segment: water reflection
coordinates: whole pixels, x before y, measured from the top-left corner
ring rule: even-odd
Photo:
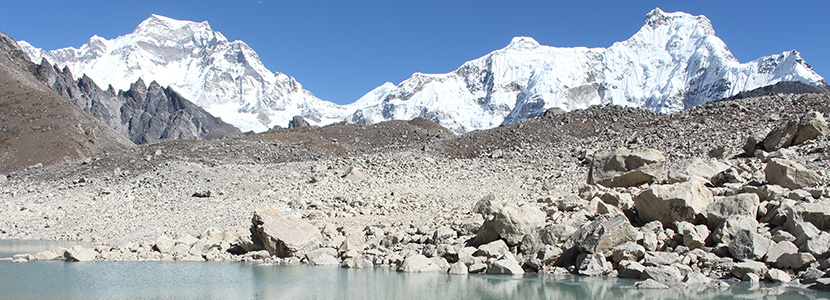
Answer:
[[[634,281],[614,278],[595,278],[570,276],[548,277],[532,275],[517,277],[483,275],[451,276],[444,274],[404,274],[386,268],[364,269],[345,269],[337,267],[277,266],[240,263],[174,262],[106,262],[84,263],[44,262],[13,263],[0,260],[0,299],[97,299],[101,298],[234,299],[495,299],[737,299],[827,299],[830,294],[780,285],[759,284],[754,286],[730,281],[730,287],[676,286],[668,290],[638,290],[631,287]]]

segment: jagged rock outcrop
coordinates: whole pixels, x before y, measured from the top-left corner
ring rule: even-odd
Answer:
[[[168,87],[164,88],[154,81],[148,87],[140,77],[127,91],[116,91],[112,86],[107,90],[101,90],[91,78],[85,75],[76,81],[67,66],[60,70],[44,59],[36,70],[37,77],[51,87],[65,99],[88,112],[137,144],[142,144],[164,139],[201,139],[206,140],[227,138],[241,136],[240,130],[213,116],[205,110],[189,101]]]
[[[134,144],[89,114],[62,99],[49,87],[35,77],[36,66],[27,60],[26,55],[12,38],[0,32],[0,174],[39,164],[44,165],[108,153],[112,153],[133,147]]]

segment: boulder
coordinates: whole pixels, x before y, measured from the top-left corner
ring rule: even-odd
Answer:
[[[340,245],[339,250],[341,253],[346,252],[353,250],[358,252],[362,252],[364,250],[365,246],[363,239],[359,234],[353,233],[349,233]]]
[[[781,270],[772,268],[767,273],[767,274],[766,278],[775,283],[788,283],[792,281],[792,277],[786,272]]]
[[[729,166],[715,159],[709,159],[705,160],[696,158],[689,162],[686,166],[679,171],[680,174],[674,175],[676,181],[685,181],[690,178],[697,177],[708,179],[729,168]]]
[[[509,254],[511,254],[509,248],[506,243],[502,240],[497,240],[483,245],[482,244],[474,254],[474,255],[479,256],[484,256],[490,258],[500,259]]]
[[[697,284],[702,285],[707,285],[712,283],[712,279],[706,276],[700,272],[698,271],[694,271],[687,274],[685,279],[684,282],[689,285],[693,285]]]
[[[611,255],[613,262],[619,263],[624,260],[633,261],[639,261],[645,256],[646,250],[643,246],[638,244],[634,242],[627,242],[620,245],[614,246],[611,251],[612,255]]]
[[[82,247],[83,246],[75,246],[67,250],[64,254],[65,261],[80,262],[87,262],[94,261],[98,254],[94,249]]]
[[[587,254],[583,253],[578,256],[576,262],[577,271],[580,275],[587,276],[600,276],[605,275],[609,273],[613,270],[613,265],[605,259],[604,255],[600,254]]]
[[[817,235],[810,238],[801,248],[802,251],[807,252],[812,254],[816,257],[824,257],[828,255],[830,251],[830,233],[823,231]]]
[[[759,224],[754,218],[740,215],[733,215],[726,218],[726,220],[717,228],[713,232],[710,236],[715,243],[729,244],[735,235],[742,231],[746,231],[755,232]]]
[[[754,261],[745,261],[743,262],[735,263],[732,269],[732,273],[735,277],[739,279],[743,279],[747,274],[755,274],[761,277],[767,274],[768,268],[766,264],[760,262]]]
[[[716,197],[715,201],[709,204],[706,208],[707,220],[707,224],[710,229],[715,229],[728,217],[734,215],[741,215],[754,218],[756,216],[760,202],[758,195],[754,193],[740,193],[742,194],[724,197]]]
[[[451,228],[447,226],[441,226],[433,232],[432,239],[434,241],[437,243],[442,243],[449,242],[457,238],[458,235],[456,231]]]
[[[442,267],[435,263],[424,255],[418,254],[407,257],[398,268],[398,271],[408,273],[438,272],[442,271]]]
[[[662,181],[665,177],[665,158],[661,152],[653,149],[637,149],[633,150],[623,149],[617,149],[610,151],[601,151],[594,154],[592,159],[588,177],[588,184],[599,184],[608,187],[625,187],[638,186],[642,184]]]
[[[694,223],[699,219],[703,219],[707,206],[714,201],[714,196],[711,190],[705,186],[699,181],[694,180],[672,185],[654,185],[644,190],[634,198],[635,206],[641,220],[645,222],[649,222],[655,220],[660,221],[664,226],[668,226],[677,221],[683,221]]]
[[[643,278],[644,274],[643,273],[646,267],[636,261],[624,260],[619,262],[618,276],[622,278],[639,279]]]
[[[815,280],[816,288],[823,291],[830,291],[830,278],[820,278]]]
[[[815,186],[821,183],[822,179],[819,174],[798,163],[780,158],[771,158],[767,163],[765,170],[764,170],[766,179],[769,183],[779,185],[786,188],[793,189],[801,189]]]
[[[808,253],[785,253],[780,255],[776,261],[775,266],[782,269],[787,269],[800,270],[808,266],[817,260],[812,254]]]
[[[745,153],[750,155],[754,154],[755,150],[759,148],[760,144],[764,141],[765,136],[762,132],[754,132],[748,136],[746,141],[742,149]]]
[[[818,229],[824,231],[830,230],[830,201],[813,202],[799,202],[789,208],[790,209],[787,214],[788,219],[795,220],[800,220],[808,222],[814,225]]]
[[[806,114],[799,119],[799,128],[792,142],[793,145],[798,145],[806,141],[814,139],[820,136],[826,136],[830,133],[830,129],[824,117],[820,112],[813,111]]]
[[[675,227],[678,229],[678,234],[682,235],[683,239],[683,245],[691,249],[695,249],[704,247],[706,238],[709,236],[710,232],[708,228],[704,225],[694,225],[688,222],[683,221],[675,223]]]
[[[736,232],[732,237],[728,244],[728,249],[733,258],[744,260],[760,260],[768,251],[772,244],[771,240],[758,233],[753,230],[748,230],[744,229]]]
[[[65,252],[64,250],[63,255],[62,255],[58,253],[53,250],[48,250],[39,252],[35,255],[35,259],[39,261],[60,260],[64,258]]]
[[[509,245],[519,245],[526,234],[532,233],[544,225],[546,216],[546,213],[530,205],[519,206],[513,203],[507,203],[502,206],[496,208],[492,218],[485,220],[478,232],[473,243],[478,245],[491,242],[501,238],[505,240]]]
[[[567,244],[572,244],[578,247],[580,251],[592,254],[602,254],[623,243],[636,241],[641,238],[642,234],[635,228],[631,225],[626,217],[621,215],[616,215],[612,216],[606,215],[600,215],[590,223],[586,224],[573,233]]]
[[[486,274],[504,275],[520,275],[524,274],[524,270],[522,268],[516,260],[511,258],[506,258],[495,261],[487,267]]]
[[[451,265],[449,270],[448,273],[452,275],[465,275],[469,274],[467,265],[462,262],[459,261]]]
[[[775,151],[779,149],[791,146],[798,130],[798,120],[790,120],[779,125],[769,132],[762,142],[763,149],[769,152]]]
[[[663,283],[656,281],[653,279],[647,279],[643,281],[635,282],[633,286],[638,289],[670,289],[668,288],[670,287]]]
[[[783,254],[792,254],[798,252],[798,247],[791,242],[787,241],[782,241],[777,243],[768,250],[765,258],[765,262],[770,265],[775,265]]]
[[[299,218],[286,214],[275,208],[268,208],[255,210],[252,222],[252,232],[264,245],[266,250],[273,255],[280,257],[288,257],[292,256],[300,250],[320,242],[322,239],[320,232],[315,226],[308,223]]]
[[[155,242],[154,248],[159,252],[162,254],[167,254],[171,253],[176,243],[177,242],[173,239],[169,237],[162,235],[157,238]]]
[[[654,280],[658,282],[668,283],[675,282],[680,282],[684,279],[683,275],[677,267],[673,266],[649,266],[644,268],[643,274],[645,278],[649,278]]]

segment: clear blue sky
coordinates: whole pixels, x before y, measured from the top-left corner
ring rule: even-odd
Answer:
[[[7,1],[0,12],[0,30],[15,38],[48,50],[70,46],[79,47],[95,34],[109,39],[129,33],[152,13],[185,20],[208,21],[213,29],[222,32],[229,40],[243,40],[257,52],[267,68],[295,77],[306,88],[322,99],[342,103],[349,103],[387,81],[397,84],[415,72],[442,73],[452,71],[465,62],[507,45],[513,36],[532,36],[543,45],[603,47],[628,38],[640,28],[647,12],[656,7],[669,11],[684,11],[695,15],[704,14],[711,20],[718,36],[725,41],[735,56],[742,62],[793,49],[797,49],[821,76],[830,77],[830,1],[483,1],[454,0],[386,1],[293,1],[259,0],[219,1],[214,0],[134,1],[31,1]]]

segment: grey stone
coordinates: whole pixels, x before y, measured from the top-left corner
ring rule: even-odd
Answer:
[[[759,225],[755,218],[741,215],[733,215],[726,218],[726,220],[717,228],[713,232],[710,236],[715,243],[721,243],[728,244],[738,232],[745,231],[756,232],[756,230]]]
[[[645,266],[635,261],[624,260],[619,262],[618,275],[619,277],[623,278],[640,279],[644,276],[643,272],[645,271]]]
[[[811,111],[800,118],[798,131],[792,142],[793,145],[798,145],[806,141],[814,139],[820,136],[827,136],[830,132],[830,128],[821,112]]]
[[[275,208],[268,208],[255,210],[252,222],[253,226],[252,231],[257,238],[262,241],[266,249],[273,255],[280,257],[288,257],[292,256],[300,250],[320,242],[322,239],[320,232],[316,227],[306,222],[299,218],[286,214]]]
[[[339,250],[341,252],[347,252],[353,250],[358,252],[362,252],[365,248],[365,244],[363,239],[360,234],[354,233],[349,233],[340,245]]]
[[[66,261],[79,262],[87,262],[94,261],[98,254],[94,249],[87,248],[80,246],[74,246],[74,247],[67,249],[64,255]]]
[[[671,265],[676,263],[681,260],[680,254],[672,252],[650,251],[645,254],[642,261],[643,265],[648,266],[658,266]]]
[[[485,263],[481,262],[477,262],[473,264],[468,266],[468,272],[471,273],[479,273],[483,272],[487,269],[487,265]]]
[[[811,237],[803,246],[802,244],[801,250],[812,254],[817,257],[823,257],[827,255],[830,250],[830,233],[822,231],[818,235]]]
[[[744,260],[758,260],[762,259],[772,245],[772,241],[752,230],[740,230],[734,234],[728,244],[728,249],[733,258]]]
[[[35,255],[35,259],[39,261],[41,261],[60,260],[64,258],[64,255],[65,251],[60,254],[52,250],[48,250],[39,252]]]
[[[712,283],[712,279],[706,276],[700,272],[699,271],[695,271],[693,272],[687,273],[684,281],[686,284],[693,285],[707,285]]]
[[[755,274],[759,276],[763,276],[767,273],[768,269],[767,265],[763,263],[755,261],[745,261],[743,262],[735,263],[732,269],[732,273],[735,277],[739,279],[744,279],[745,275],[750,273]]]
[[[695,249],[704,247],[706,243],[705,240],[709,236],[710,232],[705,225],[698,225],[696,226],[688,222],[683,221],[675,223],[675,224],[679,234],[683,236],[683,245],[691,249]]]
[[[670,289],[668,288],[670,287],[663,283],[656,281],[652,279],[645,279],[647,280],[636,282],[634,285],[635,288],[640,289]]]
[[[452,275],[464,275],[468,274],[468,267],[462,262],[456,262],[450,266],[448,273]]]
[[[577,271],[580,275],[589,276],[598,276],[605,275],[609,273],[613,270],[613,265],[605,259],[604,255],[598,254],[587,254],[583,253],[578,256],[576,262]]]
[[[798,163],[784,159],[776,158],[771,158],[767,163],[765,171],[766,180],[770,183],[791,189],[799,189],[811,187],[818,185],[822,180],[821,176],[815,172]]]
[[[758,147],[763,145],[758,145],[764,140],[765,136],[765,135],[760,132],[754,132],[748,136],[746,141],[742,149],[745,153],[749,154],[753,154]]]
[[[820,278],[815,280],[816,285],[815,285],[817,289],[824,291],[830,291],[830,278]]]
[[[783,148],[791,146],[792,142],[796,135],[798,130],[798,120],[790,120],[785,123],[780,124],[767,134],[762,143],[764,150],[771,152]]]
[[[289,121],[288,126],[289,129],[296,128],[306,127],[310,127],[312,125],[306,121],[303,117],[298,115],[299,116],[295,116]]]
[[[786,272],[781,270],[772,268],[768,272],[766,278],[773,282],[778,283],[788,283],[792,281],[792,277]]]
[[[611,251],[612,255],[612,260],[617,263],[618,263],[624,260],[634,261],[638,261],[642,259],[646,253],[646,249],[642,246],[633,242],[627,242],[620,245],[615,246]]]
[[[510,250],[506,243],[502,240],[497,240],[487,244],[481,245],[478,249],[473,255],[480,256],[485,256],[489,258],[494,258],[499,259],[509,254],[510,254]]]
[[[500,238],[505,240],[510,245],[519,245],[526,234],[532,233],[544,225],[546,214],[537,208],[530,205],[519,206],[512,203],[507,203],[496,210],[491,219],[485,220],[474,240],[474,244],[482,244],[491,242]]]
[[[486,271],[487,274],[506,275],[520,275],[524,274],[524,271],[515,259],[507,258],[505,259],[501,259],[494,262],[489,265]]]
[[[425,256],[420,254],[408,256],[398,268],[398,271],[409,273],[438,272],[442,271],[441,267]]]
[[[781,255],[786,254],[798,253],[798,247],[794,244],[788,241],[782,241],[777,243],[768,250],[765,258],[765,262],[771,265],[775,265],[779,259]]]
[[[665,170],[664,168],[665,158],[659,151],[651,149],[638,149],[634,150],[622,149],[618,149],[610,151],[602,151],[595,153],[591,161],[591,165],[588,177],[588,184],[599,184],[608,187],[623,187],[638,186],[645,183],[651,183],[656,181],[660,181],[665,178]]]
[[[681,282],[684,278],[679,269],[673,266],[646,266],[643,273],[645,278],[649,278],[659,282],[667,283],[676,282]]]
[[[586,224],[573,233],[569,241],[577,246],[581,251],[589,253],[605,253],[615,246],[624,243],[638,240],[641,235],[638,230],[631,225],[626,217],[621,215],[612,216],[606,215],[600,215],[595,220],[590,223]]]
[[[451,228],[447,226],[441,226],[433,232],[432,239],[437,243],[442,243],[449,242],[457,238],[458,235],[456,231]]]
[[[672,224],[676,221],[684,221],[695,223],[695,219],[699,216],[703,216],[708,205],[714,201],[713,192],[698,181],[688,181],[682,183],[671,185],[653,185],[640,193],[634,198],[635,206],[641,220],[645,222],[649,222],[655,220],[662,222],[664,226],[668,226]]]
[[[741,215],[755,218],[760,202],[758,195],[753,193],[742,193],[737,195],[718,198],[706,207],[707,219],[707,223],[710,229],[715,229],[728,217],[732,215]]]
[[[778,259],[775,264],[776,267],[783,269],[787,269],[800,270],[805,267],[816,261],[815,257],[809,253],[785,253],[780,255]]]
[[[790,207],[787,217],[793,221],[798,220],[805,221],[813,224],[818,229],[824,231],[830,230],[830,201],[823,201],[810,203],[806,202],[799,202]]]

